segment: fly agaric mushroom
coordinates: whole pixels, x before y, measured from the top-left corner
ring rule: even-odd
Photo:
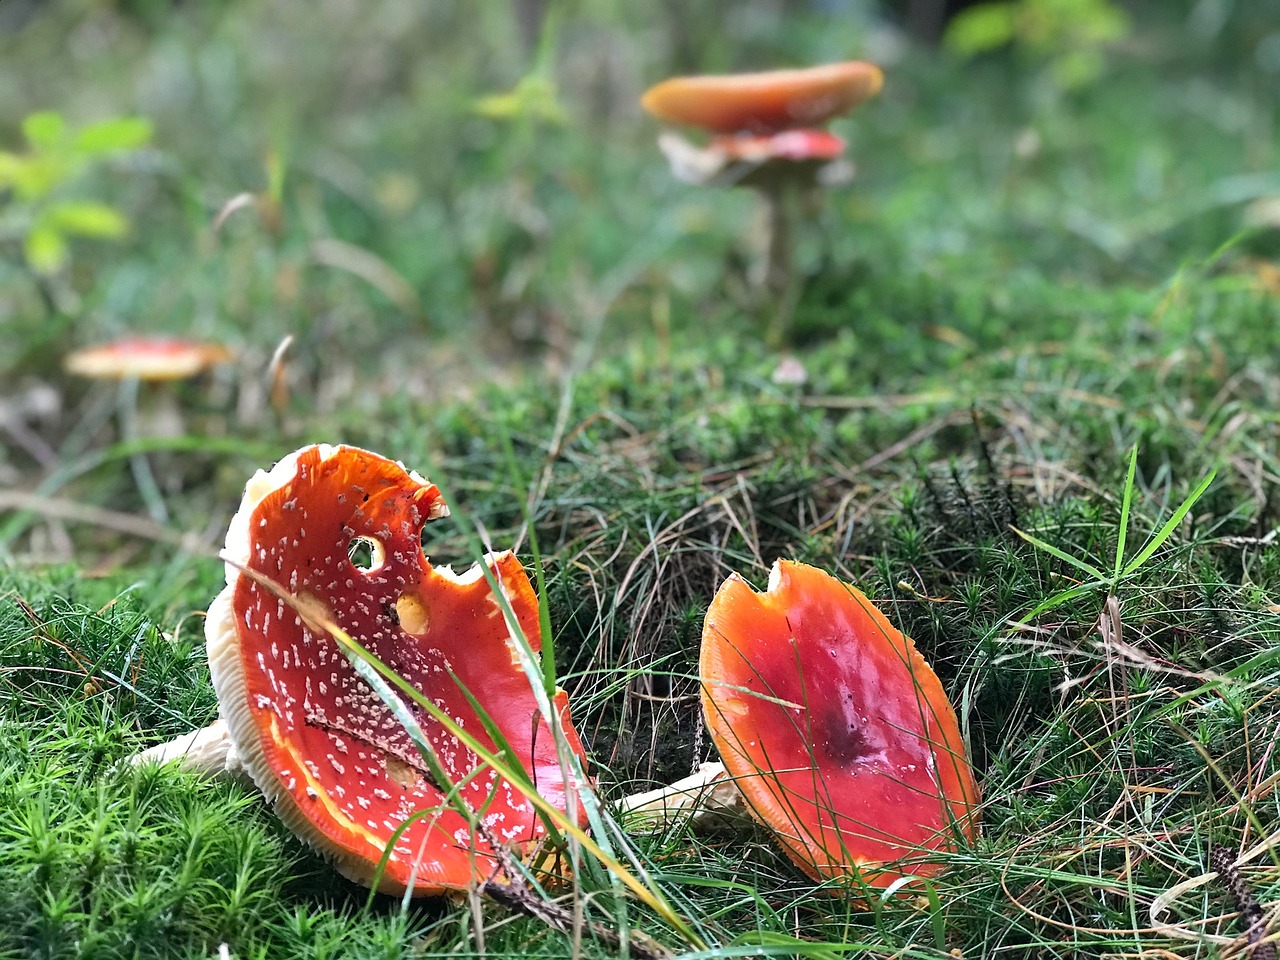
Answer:
[[[154,436],[179,435],[182,431],[182,417],[171,390],[165,388],[173,381],[189,379],[232,359],[232,352],[224,345],[176,338],[134,336],[73,351],[64,358],[63,367],[69,373],[83,378],[119,381],[117,408],[122,438],[126,441],[136,440],[145,433]],[[145,453],[131,454],[130,464],[137,486],[153,519],[162,525],[168,518],[163,498]],[[157,386],[147,428],[140,425],[138,390],[141,383]]]
[[[814,879],[855,879],[877,887],[887,887],[905,874],[892,862],[909,860],[908,874],[933,875],[943,868],[934,854],[954,848],[958,837],[974,838],[978,795],[954,712],[935,674],[914,647],[858,590],[813,567],[779,559],[772,569],[766,594],[757,593],[736,573],[721,585],[706,615],[701,651],[702,703],[707,724],[725,765],[756,816],[777,833],[789,857]]]
[[[791,281],[791,229],[800,196],[819,186],[842,182],[852,177],[852,167],[843,157],[845,142],[820,126],[852,109],[881,90],[883,75],[877,66],[860,60],[803,69],[672,78],[655,85],[642,96],[641,106],[660,120],[706,130],[713,136],[704,147],[668,132],[658,142],[678,178],[699,185],[748,185],[759,191],[765,203],[765,253],[757,280],[773,301],[775,334],[785,325],[786,299]]]
[[[146,382],[188,379],[215,365],[229,361],[233,355],[224,345],[164,337],[128,337],[113,342],[74,351],[65,357],[64,366],[69,373],[88,378],[119,380],[134,379]]]
[[[557,738],[581,760],[584,755],[562,690],[554,698],[556,732],[540,712],[501,605],[478,565],[462,576],[430,563],[419,544],[423,523],[448,513],[437,487],[399,464],[357,448],[322,445],[303,448],[250,480],[226,538],[227,585],[210,607],[206,623],[210,671],[237,760],[298,836],[332,858],[340,873],[385,892],[437,893],[483,882],[500,871],[499,847],[524,850],[544,838],[544,826],[523,788],[501,777],[420,706],[405,699],[451,783],[437,783],[406,729],[356,670],[323,623],[335,623],[491,751],[497,748],[467,694],[474,698],[525,768],[541,796],[580,824],[584,812],[577,798],[585,787],[562,767]],[[522,566],[509,551],[484,560],[533,652],[540,647],[537,599]],[[479,827],[453,805],[455,796],[469,808]],[[222,750],[216,762],[233,769]]]
[[[884,80],[880,68],[862,61],[849,61],[808,68],[725,75],[709,75],[671,78],[652,87],[642,96],[642,106],[660,119],[725,134],[770,132],[817,126],[847,112],[878,92]]]

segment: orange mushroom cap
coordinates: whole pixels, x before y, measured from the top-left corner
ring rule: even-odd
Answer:
[[[641,107],[660,119],[725,134],[743,131],[762,133],[818,125],[850,110],[878,92],[883,84],[883,74],[877,66],[863,61],[851,61],[809,68],[726,75],[709,75],[671,78],[652,87],[641,98]]]
[[[215,365],[229,361],[233,355],[228,348],[219,344],[164,337],[130,337],[74,351],[64,358],[64,367],[70,374],[97,379],[136,379],[144,381],[178,380],[190,378]]]
[[[515,752],[543,797],[581,822],[584,812],[576,797],[585,785],[571,782],[560,762],[555,738],[540,712],[503,613],[478,564],[462,576],[430,563],[419,544],[423,523],[448,513],[438,488],[396,462],[353,447],[306,446],[250,480],[227,537],[227,586],[212,603],[206,623],[210,668],[222,715],[254,781],[297,835],[332,857],[342,874],[386,892],[438,893],[484,881],[497,870],[492,842],[520,850],[543,838],[545,828],[522,789],[500,777],[426,711],[406,701],[452,783],[437,784],[404,728],[325,631],[311,628],[301,610],[320,611],[422,692],[484,746],[495,748],[463,688],[475,698]],[[485,558],[533,651],[540,649],[538,599],[515,555],[505,552]],[[558,690],[553,705],[569,748],[581,758],[585,753],[571,722],[566,694]],[[477,832],[444,796],[453,786],[484,827]],[[368,548],[373,562],[358,567],[349,554],[355,544]],[[390,845],[384,872],[377,874],[378,861]],[[301,609],[294,609],[282,596],[296,597]]]
[[[791,859],[814,879],[858,877],[872,886],[885,887],[905,874],[933,875],[942,867],[929,853],[953,849],[959,833],[972,840],[976,830],[977,791],[954,712],[935,674],[914,647],[859,591],[816,568],[780,559],[772,568],[767,593],[756,593],[735,573],[721,585],[706,615],[701,651],[702,701],[707,724],[722,758],[757,817],[777,833]],[[882,866],[897,860],[917,860],[901,870]]]

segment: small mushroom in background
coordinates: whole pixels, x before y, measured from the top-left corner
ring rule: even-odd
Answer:
[[[230,361],[233,355],[228,348],[220,344],[165,337],[128,337],[97,346],[79,349],[67,355],[63,365],[68,372],[84,377],[115,380],[134,379],[147,382],[161,382],[188,379],[198,375],[212,366]]]
[[[495,728],[534,783],[539,795],[579,825],[586,814],[578,798],[588,788],[562,766],[561,745],[585,762],[585,753],[571,721],[566,693],[558,690],[552,704],[557,731],[541,713],[502,608],[478,564],[462,575],[430,563],[420,544],[422,526],[448,512],[437,487],[397,463],[358,448],[322,445],[303,448],[252,478],[226,536],[227,585],[210,606],[206,623],[210,671],[219,702],[220,722],[137,756],[134,761],[180,759],[190,768],[214,775],[249,775],[289,827],[354,881],[388,892],[428,895],[477,886],[502,875],[505,856],[532,850],[547,834],[526,789],[503,778],[421,706],[403,699],[431,746],[440,768],[425,763],[410,734],[317,620],[333,622],[422,693],[477,741],[496,752]],[[538,600],[520,562],[508,551],[484,558],[533,653],[540,648]],[[441,769],[451,782],[436,782]]]
[[[172,386],[172,382],[190,379],[234,358],[231,350],[221,344],[166,337],[128,337],[111,342],[73,351],[64,358],[63,365],[66,373],[90,379],[119,381],[117,407],[122,439],[127,443],[137,442],[145,437],[178,436],[183,433],[183,419]],[[153,520],[161,525],[167,522],[168,514],[161,491],[145,453],[135,452],[129,458],[135,481]],[[150,386],[149,408],[145,421],[140,413],[140,383]]]
[[[860,60],[809,68],[733,75],[678,77],[663,81],[644,93],[642,107],[661,120],[705,130],[713,136],[703,147],[669,131],[660,136],[659,144],[678,178],[697,185],[743,185],[755,188],[763,198],[765,217],[765,251],[756,280],[772,302],[772,338],[781,339],[788,321],[792,282],[792,230],[803,198],[819,188],[850,180],[854,167],[844,158],[845,142],[821,127],[878,93],[884,76],[877,66]]]
[[[776,833],[790,858],[813,879],[850,881],[883,888],[906,876],[934,876],[945,866],[939,856],[976,835],[978,793],[954,712],[936,675],[913,646],[858,590],[811,566],[779,559],[772,568],[767,593],[755,593],[737,573],[722,584],[705,617],[700,663],[704,717],[723,762],[754,815]]]

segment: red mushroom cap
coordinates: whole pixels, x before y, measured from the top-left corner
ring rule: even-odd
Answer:
[[[448,513],[437,487],[401,465],[364,450],[323,445],[303,448],[251,479],[227,537],[227,585],[211,606],[206,625],[210,667],[221,710],[248,771],[284,821],[353,879],[369,885],[395,829],[425,810],[396,837],[378,884],[384,892],[438,893],[489,878],[496,869],[491,840],[519,850],[541,839],[545,828],[519,787],[503,779],[421,708],[407,703],[463,800],[480,815],[484,829],[473,834],[467,819],[445,799],[451,784],[436,784],[408,734],[327,633],[316,629],[280,595],[296,597],[302,609],[320,611],[421,691],[482,744],[495,747],[459,684],[472,694],[500,730],[544,797],[580,822],[584,812],[576,798],[583,785],[569,782],[557,754],[556,741],[538,707],[498,601],[478,565],[462,576],[430,563],[419,544],[423,523]],[[522,567],[509,551],[485,558],[534,651],[541,647],[537,598]],[[558,691],[554,703],[567,744],[580,758],[585,754],[570,720],[566,695]],[[362,545],[373,559],[358,567],[349,554]],[[275,583],[275,592],[253,575]]]
[[[818,129],[792,129],[770,134],[737,134],[716,136],[710,142],[707,149],[720,151],[731,160],[759,163],[777,159],[799,161],[813,160],[828,161],[841,157],[847,145],[843,139],[827,131]]]
[[[721,133],[750,132],[764,133],[818,125],[844,113],[877,93],[883,85],[883,74],[877,66],[860,60],[801,69],[727,75],[711,75],[671,78],[652,87],[642,96],[641,107],[660,119]]]
[[[802,129],[769,134],[717,135],[704,146],[696,145],[677,133],[668,131],[659,136],[658,143],[677,178],[698,185],[747,186],[766,189],[781,183],[832,185],[852,177],[852,165],[840,158],[846,145],[842,139],[824,130]]]
[[[70,373],[88,378],[121,380],[132,378],[144,381],[178,380],[193,377],[211,366],[231,360],[232,352],[223,345],[176,338],[156,337],[128,337],[97,346],[76,350],[66,356],[63,367]]]
[[[813,567],[780,559],[773,567],[767,593],[756,593],[736,573],[723,583],[706,614],[701,652],[702,700],[706,722],[724,762],[758,818],[776,831],[792,860],[815,879],[857,876],[873,886],[887,886],[905,873],[931,875],[942,868],[929,852],[952,849],[958,832],[971,839],[976,829],[977,792],[954,712],[935,674],[913,646],[858,590]],[[920,858],[902,871],[881,865],[903,859]]]

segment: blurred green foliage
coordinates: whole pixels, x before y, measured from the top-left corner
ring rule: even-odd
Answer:
[[[153,131],[148,120],[135,117],[109,118],[74,131],[59,112],[45,111],[28,115],[20,126],[29,146],[25,152],[0,151],[0,191],[10,191],[0,224],[2,233],[20,237],[27,264],[39,274],[53,274],[65,267],[70,255],[70,238],[118,239],[126,234],[129,224],[125,215],[108,203],[68,195],[87,167],[102,160],[141,149],[149,143]]]
[[[944,38],[945,46],[961,56],[969,57],[1011,45],[1031,60],[1043,63],[1057,85],[1069,89],[1087,86],[1101,75],[1105,66],[1105,51],[1108,46],[1125,38],[1132,25],[1127,11],[1108,0],[1002,0],[1002,2],[982,3],[961,12],[951,21]]]

